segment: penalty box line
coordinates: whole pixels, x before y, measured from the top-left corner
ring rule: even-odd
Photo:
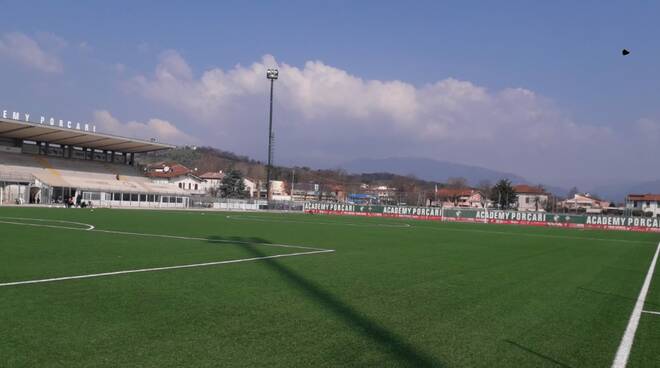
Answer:
[[[181,236],[162,234],[158,234],[131,232],[124,231],[96,229],[93,225],[83,223],[59,220],[29,218],[7,217],[0,217],[0,224],[4,224],[24,226],[42,227],[65,230],[82,231],[91,231],[112,234],[162,238],[171,239],[184,240],[205,241],[211,243],[222,243],[243,244],[258,245],[306,250],[319,251],[324,251],[329,249],[304,246],[285,244],[281,244],[253,241],[225,239],[219,239]],[[67,226],[42,224],[36,224],[23,222],[9,221],[1,220],[3,219],[24,220],[31,221],[54,222],[87,226],[87,228],[79,228]]]
[[[633,310],[631,313],[628,324],[619,346],[614,360],[611,368],[625,368],[627,364],[634,340],[637,329],[651,282],[654,272],[660,250],[660,244],[659,242],[656,251],[650,265],[635,305]]]
[[[22,281],[4,283],[0,283],[0,287],[14,286],[26,284],[31,284],[53,282],[77,279],[81,279],[112,276],[125,274],[151,272],[179,269],[193,268],[256,261],[268,259],[289,257],[309,255],[335,252],[335,249],[328,249],[295,245],[270,243],[255,241],[238,240],[180,236],[163,234],[156,234],[109,230],[96,229],[91,225],[87,224],[83,224],[90,227],[86,229],[54,225],[34,224],[30,224],[15,222],[0,222],[13,225],[24,225],[46,227],[65,230],[82,231],[88,231],[112,234],[161,238],[181,240],[204,241],[202,242],[268,246],[284,248],[306,250],[303,252],[299,252],[241,259],[171,266],[116,271],[110,272],[91,274]],[[36,219],[20,218],[22,220],[34,220]]]
[[[232,260],[201,263],[171,266],[126,270],[100,273],[51,278],[21,281],[4,283],[0,283],[0,287],[16,286],[20,285],[31,284],[45,283],[62,281],[80,279],[95,278],[137,273],[142,273],[181,269],[204,267],[228,264],[248,262],[270,259],[308,255],[333,252],[335,251],[329,249],[323,250],[292,253],[266,256]]]
[[[94,229],[89,231],[122,235],[127,235],[162,238],[181,240],[186,240],[203,241],[211,243],[225,243],[234,244],[257,245],[297,249],[316,251],[333,251],[335,250],[305,246],[285,244],[281,244],[253,241],[240,240],[193,237],[181,236],[162,234],[156,234],[132,232],[109,230]]]

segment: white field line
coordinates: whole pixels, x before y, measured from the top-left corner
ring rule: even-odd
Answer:
[[[95,227],[92,225],[84,223],[70,221],[49,219],[28,218],[14,217],[8,217],[0,216],[0,223],[17,225],[26,226],[45,227],[54,228],[60,228],[76,230],[82,230],[89,231],[94,229]],[[24,222],[8,221],[5,220],[17,220],[28,221],[47,222],[68,224],[79,225],[87,227],[86,229],[58,225],[36,224],[28,223]]]
[[[644,310],[641,312],[649,314],[660,315],[660,312],[658,311],[650,311]]]
[[[408,228],[412,226],[409,224],[377,224],[341,222],[327,222],[307,221],[276,219],[261,218],[252,216],[232,215],[227,215],[226,217],[227,219],[249,221],[262,222],[285,223],[308,224],[317,225],[315,224],[328,225],[348,226],[363,227],[373,227],[396,228]]]
[[[144,233],[110,230],[96,229],[93,225],[75,222],[59,220],[38,219],[30,218],[11,218],[11,219],[31,221],[45,221],[83,225],[88,227],[84,229],[80,228],[56,225],[34,224],[11,221],[4,221],[0,220],[0,223],[23,226],[31,226],[44,227],[67,230],[82,231],[90,231],[113,234],[161,238],[184,240],[203,241],[211,243],[248,244],[297,249],[317,251],[325,251],[329,249],[285,244],[279,244],[226,239],[219,239],[196,237],[179,236],[173,235]],[[0,219],[5,218],[9,219],[9,217],[0,217]]]
[[[136,273],[142,273],[191,268],[204,267],[227,264],[247,262],[278,258],[290,257],[334,252],[334,250],[327,249],[329,250],[323,250],[283,254],[250,258],[211,262],[172,266],[137,269],[91,274],[42,279],[30,280],[4,283],[0,283],[0,287],[17,286],[17,285],[32,284],[54,282],[78,279],[82,279],[104,277]]]
[[[259,242],[246,241],[242,240],[220,239],[180,236],[161,234],[156,234],[132,232],[95,229],[94,232],[108,233],[110,234],[127,235],[162,238],[171,239],[186,240],[203,241],[211,243],[219,243],[242,244],[260,245],[276,247],[299,249],[315,251],[329,251],[329,249],[311,247],[305,246]]]
[[[89,226],[85,229],[65,226],[53,225],[33,224],[9,221],[0,221],[0,223],[25,226],[39,226],[66,230],[83,231],[91,231],[111,234],[163,238],[181,240],[185,240],[200,241],[212,243],[223,243],[253,245],[257,245],[306,250],[305,252],[300,252],[242,259],[172,266],[129,270],[117,271],[102,273],[33,280],[20,281],[4,283],[0,283],[0,287],[60,281],[76,279],[111,276],[125,274],[145,272],[151,272],[167,270],[200,267],[254,261],[266,259],[299,256],[333,252],[333,249],[327,249],[285,244],[277,244],[239,240],[178,236],[173,235],[144,233],[95,229],[93,225],[61,220],[53,220],[26,218],[11,218],[16,220],[39,221],[48,221]]]
[[[614,360],[612,366],[614,368],[622,368],[626,367],[631,349],[633,344],[636,331],[638,326],[645,301],[650,285],[660,250],[660,243],[659,243],[643,284],[631,315],[626,329],[619,346]]]

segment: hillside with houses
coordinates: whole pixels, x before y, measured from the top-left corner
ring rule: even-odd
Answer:
[[[658,203],[660,196],[648,194],[632,194],[623,202],[610,201],[588,193],[581,193],[575,188],[564,197],[543,186],[511,181],[503,177],[498,183],[483,179],[476,185],[472,185],[463,177],[450,178],[443,182],[423,180],[411,175],[403,175],[384,172],[376,173],[349,173],[342,169],[314,169],[307,167],[273,166],[270,192],[272,200],[298,202],[321,201],[369,204],[431,206],[450,208],[507,208],[522,211],[568,212],[594,214],[606,214],[645,213],[660,214]],[[223,178],[230,172],[238,173],[242,179],[242,199],[267,199],[266,179],[266,165],[258,160],[209,147],[183,147],[168,151],[151,153],[137,158],[146,176],[161,184],[169,183],[193,195],[222,199]],[[511,194],[500,194],[495,191],[500,182],[510,183]],[[512,197],[502,199],[502,195]]]

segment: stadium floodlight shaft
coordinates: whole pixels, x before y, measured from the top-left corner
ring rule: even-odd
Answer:
[[[279,72],[278,69],[267,69],[266,73],[266,77],[270,80],[270,99],[269,122],[268,151],[267,176],[266,190],[267,190],[266,196],[269,203],[271,199],[271,179],[272,157],[273,149],[272,145],[273,141],[272,124],[273,106],[273,102],[274,80],[278,79]]]

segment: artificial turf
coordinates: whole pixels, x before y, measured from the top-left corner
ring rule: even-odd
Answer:
[[[70,221],[92,224],[97,229],[88,231],[0,223],[0,284],[7,282],[298,253],[300,249],[268,246],[263,243],[286,244],[331,249],[335,252],[204,267],[0,287],[0,366],[5,367],[235,367],[365,367],[425,366],[454,367],[601,367],[611,364],[660,237],[656,234],[592,231],[369,218],[280,214],[84,209],[0,208],[0,221],[69,226],[64,224],[26,219]],[[660,367],[660,315],[644,314],[640,323],[628,367]],[[660,282],[657,269],[644,309],[660,311]],[[110,233],[98,230],[193,237],[197,240]]]

